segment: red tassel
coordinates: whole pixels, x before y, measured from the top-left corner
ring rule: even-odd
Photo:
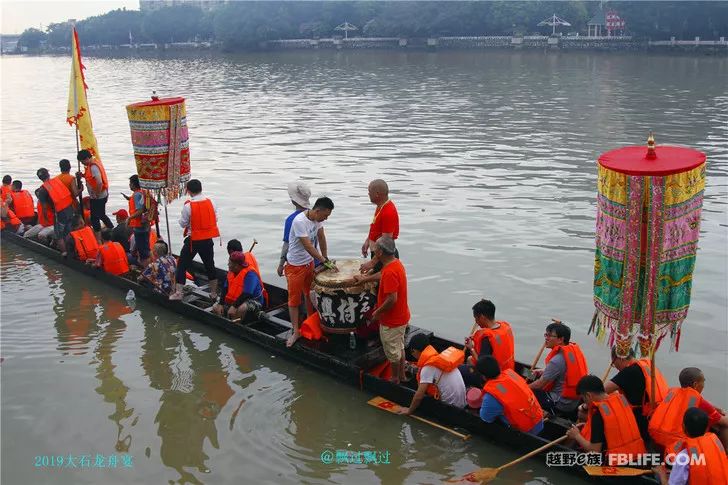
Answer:
[[[675,350],[676,352],[679,351],[679,346],[681,334],[681,330],[680,328],[677,332],[677,335],[675,341]]]

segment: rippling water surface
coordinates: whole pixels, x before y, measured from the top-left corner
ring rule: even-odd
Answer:
[[[728,61],[724,58],[501,52],[478,53],[310,52],[189,58],[87,58],[87,77],[94,127],[113,188],[109,211],[126,205],[120,195],[134,169],[125,105],[158,94],[186,96],[193,172],[220,209],[222,238],[258,239],[256,250],[266,281],[285,284],[274,275],[284,218],[291,210],[284,184],[299,178],[309,181],[315,196],[330,195],[337,206],[326,227],[332,256],[356,257],[371,217],[365,186],[375,176],[388,180],[401,217],[400,249],[409,274],[412,322],[458,340],[471,328],[470,305],[483,296],[495,301],[499,317],[515,324],[517,358],[531,361],[541,344],[544,322],[554,316],[572,324],[574,339],[587,349],[590,366],[600,374],[608,363],[607,350],[586,333],[593,309],[591,301],[596,157],[617,146],[643,143],[649,130],[656,131],[658,143],[691,145],[708,153],[708,179],[692,303],[679,353],[660,352],[660,367],[673,384],[681,367],[697,364],[707,374],[706,396],[724,406],[728,403],[727,267]],[[368,396],[217,331],[139,301],[133,309],[126,306],[124,294],[11,245],[2,247],[2,483],[434,483],[477,466],[499,466],[515,455],[479,439],[464,443],[436,430],[368,407]],[[68,57],[2,58],[2,171],[35,186],[34,171],[43,165],[56,170],[58,158],[74,158],[73,131],[64,124],[69,68]],[[131,455],[133,467],[77,469],[34,468],[35,455]],[[326,449],[390,451],[390,465],[325,465],[319,455]],[[503,483],[566,483],[573,480],[535,462],[503,474]],[[169,207],[174,228],[181,205],[179,200]],[[223,248],[218,248],[218,266],[224,266]],[[182,238],[174,229],[173,248]]]

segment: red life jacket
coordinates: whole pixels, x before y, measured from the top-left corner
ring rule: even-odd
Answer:
[[[603,420],[606,449],[601,450],[607,455],[614,454],[630,454],[634,456],[646,453],[646,449],[638,428],[632,409],[622,393],[612,393],[605,400],[592,402],[589,407],[587,421],[580,434],[586,439],[591,440],[592,419],[595,413],[599,412]]]
[[[700,393],[691,387],[684,388],[674,388],[670,389],[665,397],[655,410],[650,419],[648,430],[650,435],[655,443],[667,449],[671,447],[675,442],[686,438],[683,428],[683,419],[685,411],[689,408],[693,407],[697,407],[702,399]]]
[[[487,338],[492,349],[492,355],[498,362],[501,370],[508,369],[515,369],[514,350],[514,338],[510,324],[504,321],[497,321],[499,327],[494,329],[488,328],[483,328],[477,331],[473,337],[474,348],[480,357],[483,339]]]
[[[695,462],[690,462],[689,467],[689,474],[688,485],[728,485],[728,457],[724,448],[717,435],[711,432],[707,432],[703,435],[696,438],[686,438],[675,444],[671,451],[676,454],[684,449],[687,450],[689,456],[695,457]]]
[[[263,283],[258,266],[257,260],[255,258],[249,251],[244,253],[247,265],[236,275],[229,271],[227,277],[228,286],[225,301],[227,304],[232,305],[240,296],[242,294],[245,278],[249,271],[254,271],[260,280],[261,288],[263,288],[263,295],[264,304],[268,305],[268,296]]]
[[[128,201],[128,207],[129,217],[127,221],[127,225],[131,228],[138,228],[142,227],[142,219],[143,213],[138,215],[137,217],[131,217],[139,208],[135,207],[134,195],[138,192],[142,192],[140,188],[139,190],[134,190],[132,195]]]
[[[33,198],[27,190],[22,190],[20,191],[14,191],[10,193],[12,201],[13,210],[18,218],[24,219],[33,217],[35,214]]]
[[[105,242],[99,249],[102,260],[102,269],[106,272],[117,276],[129,272],[129,269],[127,257],[123,247],[119,242]]]
[[[56,178],[52,178],[42,184],[47,191],[53,203],[54,210],[57,214],[71,205],[73,200],[70,190],[64,185],[62,181]]]
[[[71,232],[70,234],[74,241],[76,253],[79,260],[83,261],[96,258],[99,246],[93,230],[88,226],[84,226],[83,228]]]
[[[566,370],[561,396],[567,399],[577,399],[578,395],[576,391],[576,387],[578,382],[583,376],[588,375],[588,367],[584,356],[579,346],[573,341],[568,344],[554,347],[545,359],[546,364],[561,351],[565,360]],[[554,387],[555,383],[551,382],[542,389],[549,391]]]
[[[439,354],[434,347],[428,345],[421,353],[417,363],[418,369],[417,378],[417,382],[420,383],[422,369],[426,366],[433,366],[442,371],[443,374],[454,370],[464,362],[464,354],[463,350],[453,347],[449,347]],[[431,383],[427,389],[427,394],[439,400],[440,398],[436,383]]]
[[[49,227],[54,225],[54,221],[55,217],[52,208],[49,206],[45,206],[39,202],[37,202],[36,208],[38,216],[38,223],[44,227]]]
[[[187,201],[190,205],[191,212],[190,223],[190,237],[191,241],[195,241],[211,239],[220,236],[215,213],[212,203],[209,199],[204,199],[199,201]]]
[[[108,189],[109,185],[105,169],[101,163],[97,159],[92,159],[85,167],[84,177],[88,186],[92,188],[94,192],[98,194],[103,191]],[[102,181],[101,187],[99,187],[97,182],[95,178],[92,174],[92,167],[97,166],[101,175]]]
[[[652,390],[651,383],[651,363],[649,358],[642,358],[637,361],[645,380],[645,392],[642,405],[642,414],[647,417],[647,416],[651,415],[654,409],[651,404],[651,394]],[[656,367],[655,372],[656,381],[655,384],[655,406],[662,402],[669,390],[666,382],[661,372]]]
[[[503,406],[505,418],[512,427],[527,433],[543,419],[543,412],[533,392],[528,386],[523,378],[514,371],[506,368],[497,378],[488,380],[482,390],[491,395]]]

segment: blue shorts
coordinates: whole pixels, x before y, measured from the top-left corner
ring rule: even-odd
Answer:
[[[138,254],[138,260],[144,260],[148,258],[150,254],[150,250],[149,246],[150,242],[150,231],[148,230],[141,231],[134,228],[135,249]]]

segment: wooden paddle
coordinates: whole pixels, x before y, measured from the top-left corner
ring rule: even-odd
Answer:
[[[456,483],[462,481],[479,482],[481,483],[488,482],[496,478],[497,474],[504,469],[510,467],[536,455],[543,451],[560,443],[566,440],[567,436],[565,435],[536,449],[519,458],[497,468],[481,468],[458,478],[447,480],[451,483]]]
[[[612,368],[613,364],[612,365],[611,361],[605,372],[603,378],[602,376],[602,381],[606,381]]]
[[[583,466],[584,470],[591,476],[639,476],[654,473],[651,469],[642,469],[623,467],[592,466],[591,466]]]
[[[544,338],[544,342],[541,347],[529,369],[529,373],[532,377],[533,371],[538,363],[546,347],[546,341]],[[563,322],[560,320],[552,318],[552,322],[557,324],[561,324]]]
[[[368,404],[394,414],[399,414],[401,406],[380,396],[369,399]],[[415,415],[408,415],[411,417],[420,421],[431,425],[442,430],[450,433],[464,440],[468,440],[470,436],[458,432],[452,429],[429,420]]]

